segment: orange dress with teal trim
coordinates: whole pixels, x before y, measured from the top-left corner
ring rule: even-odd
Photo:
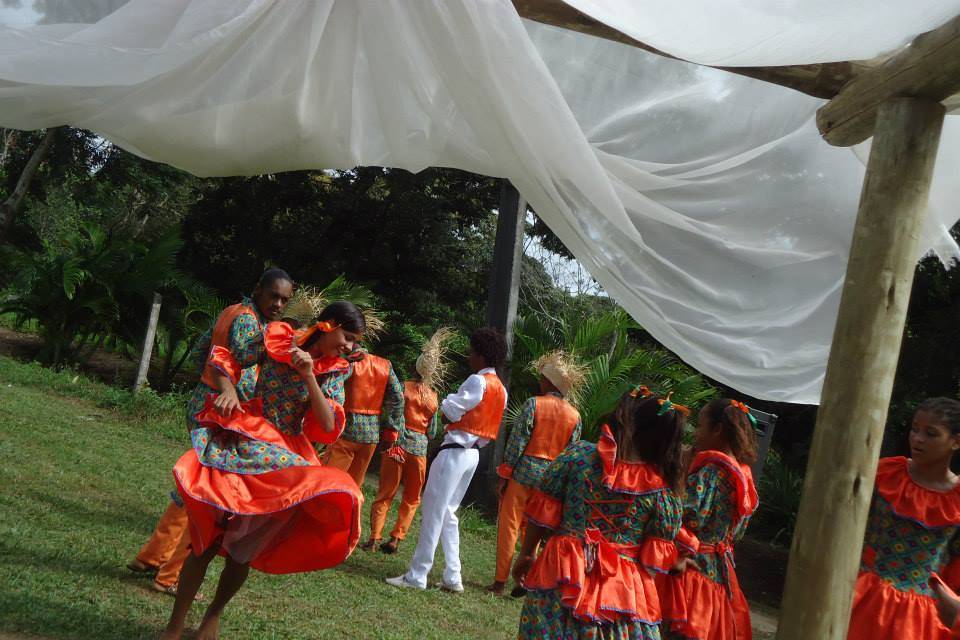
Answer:
[[[932,573],[939,573],[946,583],[956,590],[960,579],[960,487],[944,492],[923,488],[909,476],[907,457],[881,458],[878,468],[875,491],[869,515],[860,572],[856,585],[848,636],[848,640],[949,640],[951,633],[939,620],[933,592],[928,583]]]
[[[615,441],[608,427],[604,426],[598,443],[574,442],[545,470],[540,486],[527,504],[526,515],[532,523],[555,530],[522,582],[529,591],[522,610],[518,637],[522,639],[567,640],[614,638],[621,640],[659,640],[660,606],[653,575],[670,569],[678,557],[673,539],[681,527],[681,502],[652,464],[618,461]]]
[[[688,472],[683,517],[684,529],[677,539],[680,554],[692,556],[700,570],[689,569],[678,575],[661,575],[656,578],[663,611],[665,637],[696,640],[751,640],[752,634],[748,604],[737,579],[733,555],[734,544],[744,535],[749,520],[759,503],[750,468],[730,456],[714,449],[697,453]]]
[[[211,351],[210,364],[235,379],[235,374],[251,360],[259,359],[261,367],[254,399],[245,402],[229,417],[221,416],[212,406],[212,397],[196,417],[199,427],[190,432],[193,446],[174,466],[174,477],[188,513],[192,550],[198,555],[217,543],[221,553],[266,573],[293,573],[328,568],[345,561],[356,545],[360,534],[361,493],[347,473],[321,465],[311,442],[333,443],[342,431],[345,418],[341,404],[343,383],[348,367],[346,360],[326,357],[315,362],[314,371],[335,415],[335,431],[325,432],[313,414],[305,381],[289,363],[293,332],[286,323],[270,323],[262,340],[239,355],[217,346]]]

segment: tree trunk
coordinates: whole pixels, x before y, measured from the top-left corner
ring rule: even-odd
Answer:
[[[34,151],[24,168],[12,193],[0,206],[0,243],[5,242],[16,215],[25,197],[33,178],[41,164],[48,154],[53,140],[59,128],[49,128],[38,146]]]

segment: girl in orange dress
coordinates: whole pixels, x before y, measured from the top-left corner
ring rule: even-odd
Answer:
[[[677,539],[681,558],[671,574],[658,576],[657,583],[663,611],[665,639],[751,640],[752,636],[748,604],[738,584],[733,558],[733,547],[746,531],[747,523],[759,504],[749,464],[756,460],[756,437],[749,410],[743,403],[726,399],[716,399],[707,404],[699,413],[695,441],[696,454],[688,472],[683,516],[684,532]]]
[[[250,566],[267,573],[293,573],[328,568],[341,563],[355,547],[360,534],[359,514],[363,496],[353,480],[343,471],[321,466],[312,442],[332,443],[344,428],[343,383],[350,365],[341,357],[351,351],[366,326],[361,313],[351,302],[334,302],[321,312],[315,325],[300,333],[284,322],[269,323],[261,339],[234,353],[215,346],[209,361],[219,372],[220,395],[195,416],[199,425],[190,433],[193,446],[174,466],[174,477],[188,513],[192,552],[182,569],[175,605],[162,640],[180,639],[190,605],[202,582],[209,563],[217,553],[227,558],[216,592],[195,637],[204,640],[216,639],[222,610],[246,580]],[[254,399],[240,402],[234,386],[239,371],[256,363],[261,366]]]
[[[960,581],[960,484],[949,468],[953,455],[960,446],[960,401],[948,398],[931,398],[920,404],[913,418],[909,438],[911,458],[896,457],[880,459],[875,490],[869,514],[859,577],[856,584],[848,636],[849,640],[949,640],[951,631],[938,619],[937,604],[930,583],[934,574],[939,573],[945,583],[955,589]]]
[[[683,471],[680,462],[680,446],[686,409],[662,397],[632,392],[622,397],[609,426],[603,426],[599,442],[574,442],[547,467],[526,508],[527,528],[522,550],[514,566],[513,578],[529,590],[521,614],[518,638],[525,640],[659,640],[660,606],[653,575],[667,570],[676,563],[677,553],[673,540],[681,525]],[[533,553],[549,534],[544,548],[534,560]]]

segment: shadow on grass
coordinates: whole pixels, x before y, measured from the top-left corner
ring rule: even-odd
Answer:
[[[27,594],[0,590],[0,631],[38,634],[54,638],[96,638],[100,640],[131,640],[143,638],[156,638],[161,628],[143,625],[121,617],[112,616],[106,611],[101,612],[96,605],[64,603],[37,593]]]
[[[163,511],[146,510],[142,502],[118,499],[114,495],[98,494],[95,501],[81,497],[77,499],[68,498],[61,494],[55,494],[29,490],[25,495],[32,501],[48,505],[52,512],[62,515],[71,522],[83,525],[89,524],[95,527],[103,527],[107,522],[111,528],[122,528],[128,531],[143,535],[145,542]]]

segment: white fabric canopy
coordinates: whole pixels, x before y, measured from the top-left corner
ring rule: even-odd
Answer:
[[[135,153],[203,175],[253,174],[294,169],[387,165],[415,171],[434,164],[510,178],[530,204],[615,299],[661,342],[699,370],[752,396],[797,402],[818,402],[864,169],[865,151],[831,148],[820,140],[812,118],[821,101],[773,85],[658,57],[627,46],[520,20],[509,0],[135,0],[96,23],[0,29],[0,126],[30,129],[67,123],[90,129]],[[836,0],[829,6],[845,27],[826,30],[824,2],[783,3],[753,43],[742,40],[754,20],[770,14],[771,3],[717,0],[710,5],[738,9],[741,23],[697,30],[699,2],[671,3],[671,15],[691,14],[691,33],[670,26],[657,3],[574,0],[570,3],[632,35],[653,34],[661,41],[649,43],[674,54],[698,45],[698,56],[728,64],[777,64],[874,56],[943,21],[957,3],[927,0],[911,3],[908,20],[863,2]],[[924,244],[948,260],[960,255],[947,230],[960,216],[960,119],[950,117],[945,128]],[[804,49],[803,38],[779,38],[784,24],[804,25],[821,36]]]

